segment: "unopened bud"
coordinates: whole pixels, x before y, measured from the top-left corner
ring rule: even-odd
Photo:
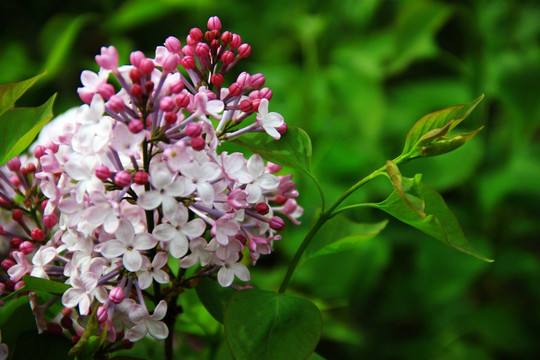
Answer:
[[[191,146],[195,151],[199,151],[203,150],[206,144],[204,139],[200,136],[196,136],[198,137],[193,137],[191,140]]]
[[[260,215],[266,215],[269,211],[269,206],[264,202],[260,202],[256,204],[255,209]]]
[[[184,128],[184,132],[187,136],[194,137],[198,137],[202,132],[202,127],[199,123],[191,122]]]
[[[23,254],[27,255],[33,252],[34,248],[34,244],[29,241],[25,241],[20,244],[19,249]]]
[[[102,181],[104,181],[111,177],[111,172],[106,165],[100,165],[96,167],[95,172],[96,177]]]
[[[40,242],[44,240],[44,233],[42,229],[38,228],[34,228],[31,232],[31,238],[35,241]]]
[[[125,187],[130,185],[132,180],[131,175],[126,171],[120,171],[118,172],[117,172],[114,178],[114,182],[119,186],[121,187]]]
[[[117,304],[121,303],[125,298],[125,294],[122,288],[120,287],[114,287],[109,293],[109,299],[112,303]]]
[[[285,226],[285,223],[283,219],[277,216],[273,216],[269,221],[269,225],[271,229],[278,231],[283,230]]]
[[[134,182],[139,185],[145,185],[148,181],[148,173],[147,173],[144,171],[137,171],[134,176]]]

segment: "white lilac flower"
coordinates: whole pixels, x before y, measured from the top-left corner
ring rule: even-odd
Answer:
[[[143,256],[143,263],[141,267],[141,270],[138,274],[138,283],[141,289],[145,289],[149,287],[154,280],[161,284],[165,284],[169,282],[169,277],[167,273],[161,269],[166,265],[168,260],[168,256],[166,252],[158,252],[154,257],[151,263],[147,257]]]
[[[280,139],[281,135],[278,131],[277,128],[281,127],[284,123],[284,119],[279,113],[273,112],[268,113],[268,105],[269,103],[267,99],[261,99],[258,109],[257,122],[270,136],[276,140]]]
[[[152,315],[149,315],[147,309],[140,305],[135,305],[130,309],[129,316],[130,320],[136,324],[136,325],[129,330],[127,336],[130,341],[135,342],[143,338],[147,334],[148,334],[157,339],[165,339],[168,335],[169,331],[166,325],[161,320],[165,317],[167,310],[167,303],[163,300],[161,300],[156,307]]]

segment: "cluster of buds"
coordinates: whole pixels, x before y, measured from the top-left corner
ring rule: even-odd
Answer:
[[[273,241],[281,238],[278,232],[286,226],[282,216],[297,224],[303,209],[294,201],[298,194],[291,175],[276,175],[282,167],[265,161],[258,153],[247,158],[240,152],[228,153],[219,149],[222,143],[248,132],[265,132],[277,141],[288,129],[281,115],[267,110],[273,92],[264,86],[264,75],[242,72],[232,84],[225,86],[224,77],[241,59],[249,56],[251,49],[238,35],[222,30],[220,19],[211,17],[205,34],[198,28],[191,29],[184,46],[176,37],[166,38],[164,46],[157,47],[154,58],[148,58],[139,50],[130,54],[130,65],[118,66],[118,53],[114,47],[103,47],[96,59],[100,72],[84,71],[81,76],[83,86],[77,90],[84,105],[57,118],[43,130],[31,157],[13,158],[0,172],[0,205],[3,209],[0,234],[11,249],[1,264],[0,295],[10,293],[25,285],[22,278],[27,275],[63,282],[71,287],[60,297],[65,310],[56,323],[48,319],[37,319],[38,327],[72,334],[75,342],[83,329],[78,324],[94,311],[102,329],[106,327],[109,341],[136,341],[148,334],[159,339],[167,337],[169,331],[162,320],[167,314],[167,298],[194,284],[192,280],[205,276],[215,277],[221,286],[230,286],[236,277],[243,281],[251,279],[248,266],[272,251]],[[151,316],[145,302],[152,284],[155,308]],[[184,276],[187,268],[194,268],[189,277]]]

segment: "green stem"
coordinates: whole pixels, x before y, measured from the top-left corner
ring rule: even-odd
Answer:
[[[382,175],[387,167],[383,166],[369,175],[362,179],[351,187],[327,209],[323,207],[316,220],[313,224],[294,256],[290,263],[286,274],[278,291],[280,293],[284,293],[286,290],[297,266],[305,250],[311,241],[325,222],[334,216],[334,211],[345,199],[362,186],[376,177]],[[322,189],[319,188],[322,196]]]

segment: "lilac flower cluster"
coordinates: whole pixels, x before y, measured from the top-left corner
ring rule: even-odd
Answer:
[[[242,72],[232,84],[225,86],[224,77],[241,59],[249,56],[251,49],[237,34],[221,30],[220,19],[211,17],[205,34],[198,28],[191,29],[185,46],[175,37],[166,38],[164,46],[157,47],[153,60],[138,50],[130,54],[130,65],[118,66],[118,53],[113,46],[102,48],[96,60],[100,68],[98,74],[85,69],[81,76],[80,97],[86,104],[59,117],[43,130],[31,157],[13,158],[0,172],[0,206],[4,209],[0,236],[9,242],[11,252],[1,263],[0,294],[8,294],[24,285],[22,278],[27,275],[64,282],[71,287],[60,297],[65,311],[58,318],[60,325],[77,339],[81,331],[71,319],[81,315],[95,311],[102,327],[107,323],[108,339],[136,341],[148,334],[160,340],[168,336],[168,328],[161,320],[167,315],[167,296],[188,285],[189,280],[216,274],[220,286],[231,286],[235,277],[245,282],[251,278],[243,256],[248,254],[252,263],[272,251],[272,242],[281,238],[278,232],[286,226],[281,214],[297,224],[303,209],[294,201],[298,195],[291,175],[275,175],[282,167],[265,161],[257,153],[247,158],[241,153],[219,152],[221,143],[248,132],[265,132],[277,141],[288,129],[281,115],[268,110],[273,91],[264,86],[264,75]],[[155,308],[151,316],[145,301],[153,284]],[[37,319],[38,327],[53,329],[59,326],[49,320]],[[183,269],[196,268],[187,279]],[[158,284],[168,284],[168,293]],[[44,312],[34,311],[38,318]]]

